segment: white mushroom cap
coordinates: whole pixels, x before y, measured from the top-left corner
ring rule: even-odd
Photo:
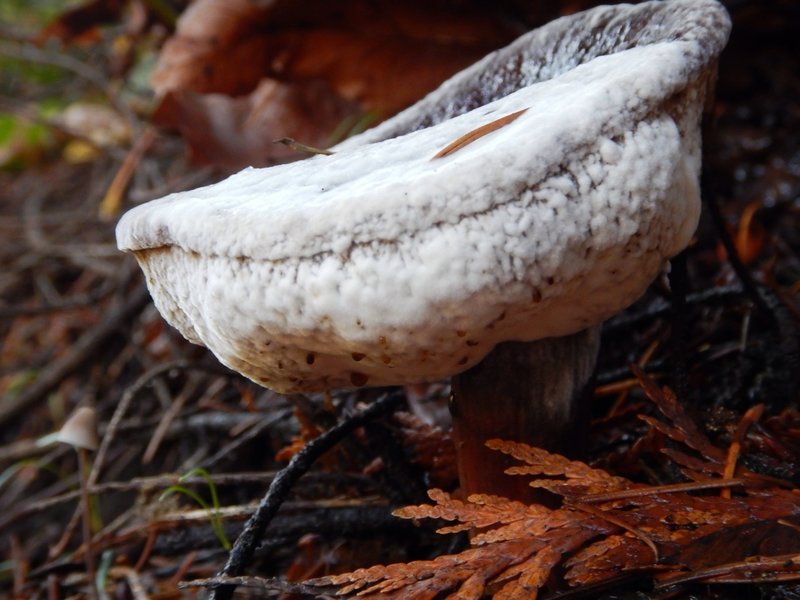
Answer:
[[[461,73],[413,107],[375,129],[335,147],[335,154],[265,169],[247,169],[215,185],[169,196],[131,210],[116,228],[119,247],[136,254],[160,312],[190,340],[208,346],[223,363],[270,388],[287,392],[437,379],[470,368],[502,340],[528,341],[572,333],[601,321],[635,301],[671,257],[687,245],[699,218],[700,121],[706,86],[730,28],[727,15],[714,0],[677,0],[600,8],[560,20],[528,34]],[[503,117],[510,121],[441,158],[434,158],[450,143]]]
[[[73,412],[60,429],[56,437],[57,441],[68,444],[76,448],[80,448],[94,451],[98,449],[99,443],[97,431],[96,414],[94,409],[89,407],[80,407]]]

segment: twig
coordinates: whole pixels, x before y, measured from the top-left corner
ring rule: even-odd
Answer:
[[[0,55],[15,59],[33,63],[54,66],[73,73],[91,84],[104,93],[113,107],[131,123],[137,123],[140,121],[125,104],[121,102],[115,93],[112,85],[103,72],[76,58],[64,52],[49,52],[31,43],[16,43],[5,41],[0,41]]]
[[[118,215],[122,206],[124,192],[135,171],[145,154],[156,139],[157,131],[154,126],[148,125],[134,143],[122,162],[106,192],[104,197],[100,204],[99,211],[100,218],[105,221],[109,221]]]
[[[292,458],[288,465],[276,476],[252,517],[248,520],[230,552],[227,562],[217,577],[234,577],[242,574],[253,556],[256,547],[262,538],[267,527],[295,483],[314,463],[318,458],[357,428],[373,418],[392,411],[404,398],[403,393],[396,392],[385,394],[366,408],[343,421],[310,442]],[[214,600],[230,600],[237,585],[226,585],[213,588],[210,598]]]
[[[713,480],[656,486],[650,486],[582,496],[577,499],[584,504],[603,503],[639,497],[644,497],[669,493],[685,493],[689,492],[743,486],[749,482],[745,479],[728,479],[724,480]]]
[[[725,466],[723,473],[723,479],[730,480],[734,476],[742,445],[749,427],[760,419],[763,414],[765,408],[764,404],[756,404],[748,409],[738,424],[734,434],[733,439],[728,449]],[[731,488],[723,488],[721,491],[721,497],[726,498],[731,498]]]
[[[311,586],[300,583],[295,583],[276,578],[245,577],[229,577],[221,575],[214,577],[179,583],[178,588],[183,589],[197,587],[213,588],[218,586],[231,587],[240,586],[265,592],[282,592],[286,594],[297,594],[319,596],[320,592],[319,586]]]
[[[96,350],[123,324],[132,320],[149,302],[149,294],[143,286],[134,291],[129,299],[123,302],[114,309],[99,323],[80,337],[67,352],[43,369],[40,376],[17,396],[7,395],[0,403],[0,427],[6,424],[33,406],[87,361],[93,358]]]
[[[115,578],[125,578],[128,584],[132,597],[136,600],[149,600],[150,596],[148,595],[145,587],[141,580],[139,575],[133,568],[126,566],[115,566],[110,569],[109,574],[110,575]]]
[[[800,579],[800,554],[788,554],[788,555],[772,556],[767,557],[761,556],[721,565],[717,565],[688,573],[683,573],[658,581],[655,586],[656,591],[670,587],[700,581],[719,583],[745,583]],[[737,577],[732,575],[737,572],[742,574]]]
[[[48,52],[30,43],[12,43],[5,41],[0,41],[0,55],[14,59],[39,64],[54,66],[71,72],[105,92],[109,90],[109,83],[102,72],[75,58],[63,52]]]
[[[148,477],[139,477],[126,481],[118,481],[89,485],[89,492],[94,495],[101,495],[109,493],[149,490],[156,488],[164,488],[176,483],[178,475],[171,474]],[[0,518],[0,531],[4,530],[8,525],[20,519],[55,507],[59,505],[79,498],[80,490],[72,490],[61,494],[44,498],[40,500],[17,504],[18,508]],[[212,475],[212,480],[216,486],[232,485],[240,487],[246,484],[260,484],[271,482],[276,473],[272,471],[253,472]],[[332,475],[316,472],[313,476],[315,482],[327,485],[343,480],[350,486],[363,484],[365,478],[359,477],[348,477],[342,474]],[[183,482],[187,485],[200,485],[208,483],[204,477],[190,477]]]
[[[186,384],[178,395],[172,400],[170,404],[161,416],[142,456],[142,464],[149,464],[153,459],[170,426],[181,411],[185,404],[198,388],[200,382],[196,374],[192,374],[189,378]]]
[[[301,143],[290,137],[284,137],[279,139],[273,140],[273,143],[284,145],[295,151],[319,155],[325,155],[327,156],[335,154],[333,152],[328,150],[314,147]]]
[[[660,560],[658,549],[654,541],[647,535],[643,531],[615,515],[584,503],[565,501],[565,506],[587,513],[606,521],[621,528],[640,540],[650,549],[653,555],[653,564],[658,564]]]
[[[95,565],[94,552],[92,542],[92,530],[91,523],[92,517],[91,500],[88,488],[89,462],[90,462],[88,452],[85,448],[77,448],[80,476],[80,482],[81,500],[80,502],[83,542],[85,548],[84,557],[88,582],[88,594],[89,598],[94,600],[98,597],[95,576],[96,572]]]
[[[33,316],[43,314],[80,309],[86,308],[90,306],[96,306],[99,302],[113,291],[117,284],[112,280],[107,280],[97,289],[88,293],[77,295],[65,300],[60,300],[56,302],[47,302],[33,306],[27,306],[13,305],[7,306],[0,304],[0,319],[6,319],[15,318],[21,316]]]
[[[603,326],[603,333],[607,334],[622,328],[634,327],[645,321],[651,321],[668,314],[672,309],[669,303],[661,298],[657,298],[647,306],[639,310],[628,310],[606,321]],[[722,287],[712,287],[699,292],[688,294],[686,298],[687,305],[693,306],[698,305],[722,303],[742,295],[742,289],[739,284]]]
[[[210,470],[227,457],[235,456],[235,451],[250,442],[275,423],[287,417],[292,413],[288,410],[282,410],[273,415],[268,418],[263,417],[259,419],[243,433],[239,434],[230,442],[213,455],[201,461],[198,466],[207,470]]]
[[[216,369],[212,366],[202,365],[185,360],[176,360],[156,367],[141,375],[125,392],[119,402],[100,444],[89,479],[89,485],[95,484],[103,467],[108,449],[114,438],[121,422],[131,403],[138,393],[154,380],[163,374],[173,370],[201,370],[210,371]],[[231,371],[225,370],[224,374],[231,375]]]

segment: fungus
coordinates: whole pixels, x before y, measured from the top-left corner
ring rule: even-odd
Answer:
[[[72,413],[62,426],[56,436],[57,441],[71,446],[76,449],[95,451],[98,449],[99,443],[97,431],[96,416],[94,409],[87,407],[80,407]]]
[[[99,444],[97,430],[96,411],[92,408],[84,406],[75,410],[64,423],[56,436],[57,441],[71,446],[76,450],[78,461],[81,498],[82,531],[85,548],[84,557],[88,582],[89,597],[94,599],[98,596],[96,584],[94,578],[95,574],[94,551],[92,545],[91,510],[91,502],[88,485],[90,468],[89,451],[97,451]]]
[[[478,480],[492,469],[482,444],[491,436],[549,445],[574,442],[567,433],[597,357],[599,323],[636,300],[672,257],[688,244],[699,217],[700,123],[704,101],[729,30],[729,17],[716,0],[672,0],[601,7],[560,19],[531,32],[451,78],[420,102],[379,126],[336,146],[333,154],[265,169],[247,169],[215,185],[171,195],[131,210],[116,228],[119,248],[135,253],[159,311],[191,341],[207,346],[225,365],[279,392],[309,392],[335,388],[404,384],[454,376],[454,416],[463,486],[469,491],[509,492],[508,487]]]

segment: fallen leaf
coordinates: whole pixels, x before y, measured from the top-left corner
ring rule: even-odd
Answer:
[[[247,164],[265,165],[299,156],[269,142],[286,136],[306,145],[323,148],[337,141],[334,135],[352,115],[369,115],[379,121],[410,105],[449,76],[518,36],[526,27],[505,8],[475,1],[459,2],[448,0],[393,2],[389,0],[297,3],[286,0],[258,4],[247,0],[197,0],[180,17],[175,35],[165,43],[150,81],[160,100],[153,119],[156,124],[180,131],[188,141],[195,159],[234,168]]]

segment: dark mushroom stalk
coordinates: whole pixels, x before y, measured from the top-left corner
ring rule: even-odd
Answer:
[[[597,325],[638,298],[670,258],[687,245],[699,219],[700,121],[706,92],[730,28],[726,12],[715,0],[674,0],[598,8],[562,19],[527,34],[450,79],[422,101],[383,124],[334,148],[334,154],[267,169],[249,169],[212,186],[169,196],[130,211],[117,225],[118,246],[136,254],[158,308],[189,340],[208,346],[223,363],[271,389],[294,392],[430,381],[454,375],[455,413],[465,491],[508,492],[506,484],[495,485],[494,462],[480,450],[486,438],[505,437],[547,446],[566,445],[597,350]]]
[[[531,500],[537,497],[525,478],[504,476],[504,471],[513,462],[505,455],[487,448],[485,442],[491,438],[518,441],[575,457],[583,451],[588,412],[587,400],[600,342],[600,327],[593,327],[574,334],[531,342],[507,342],[498,345],[476,366],[452,378],[451,412],[453,419],[453,438],[457,449],[459,478],[462,489],[469,493],[475,492],[495,494],[519,500]]]

